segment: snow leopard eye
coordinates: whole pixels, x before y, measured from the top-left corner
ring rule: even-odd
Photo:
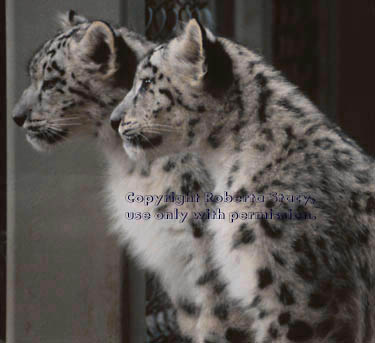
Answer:
[[[141,87],[141,92],[143,92],[147,91],[149,87],[152,82],[151,80],[152,79],[147,78],[143,79]]]

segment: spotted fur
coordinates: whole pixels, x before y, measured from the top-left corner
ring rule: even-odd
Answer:
[[[149,160],[183,152],[198,154],[215,183],[214,194],[222,194],[229,189],[231,193],[243,196],[254,194],[266,195],[268,202],[223,202],[218,205],[227,216],[234,212],[247,214],[262,213],[258,219],[251,217],[233,222],[216,220],[207,221],[207,231],[211,236],[209,253],[216,272],[198,278],[197,286],[217,277],[225,286],[226,297],[241,307],[241,319],[246,318],[248,331],[226,326],[225,319],[232,309],[218,302],[211,310],[221,324],[216,341],[263,342],[368,343],[375,341],[375,303],[374,232],[375,176],[374,161],[337,127],[333,124],[292,85],[258,56],[245,48],[226,39],[216,37],[193,20],[186,27],[182,34],[168,43],[155,48],[139,63],[132,89],[112,114],[112,118],[122,118],[119,130],[127,155],[136,160]],[[194,298],[194,306],[201,311],[195,313],[195,318],[205,313],[210,306],[207,299],[213,297],[211,288],[205,298]],[[280,201],[280,194],[304,194],[312,198],[310,203]],[[201,334],[209,329],[209,320],[197,327]],[[154,139],[158,144],[139,145],[140,136],[144,142]],[[270,209],[287,214],[270,218]],[[289,219],[287,212],[292,211],[295,215]],[[304,217],[307,210],[310,216]],[[208,334],[207,342],[212,341]]]

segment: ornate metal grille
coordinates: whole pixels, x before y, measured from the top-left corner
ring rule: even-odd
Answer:
[[[148,39],[158,41],[167,39],[174,35],[182,23],[194,18],[209,28],[213,28],[213,19],[208,7],[208,0],[189,0],[185,1],[181,0],[146,0],[146,35]]]

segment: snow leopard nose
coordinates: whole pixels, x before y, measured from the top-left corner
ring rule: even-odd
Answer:
[[[14,111],[12,116],[14,121],[20,127],[22,127],[27,118],[28,115],[30,115],[31,111],[30,109],[26,110],[18,110],[17,106]]]
[[[121,119],[114,118],[112,119],[111,117],[110,124],[111,122],[111,127],[117,132],[121,122]]]
[[[110,117],[110,119],[111,127],[116,131],[118,130],[122,119],[124,115],[121,104],[119,105],[118,105],[112,113]]]

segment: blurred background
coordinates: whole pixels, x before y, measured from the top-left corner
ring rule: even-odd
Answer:
[[[371,155],[375,155],[375,141],[374,137],[375,117],[373,99],[375,71],[374,60],[375,9],[373,0],[344,1],[332,0],[219,0],[215,1],[161,0],[48,0],[7,0],[2,5],[0,25],[1,45],[1,107],[4,114],[1,118],[0,133],[2,157],[0,164],[1,180],[0,205],[2,210],[0,240],[0,339],[5,340],[5,330],[8,343],[49,343],[144,342],[146,338],[144,321],[147,304],[153,301],[156,286],[136,268],[116,241],[107,231],[108,224],[100,191],[103,177],[103,161],[89,141],[83,140],[67,145],[50,155],[42,155],[35,152],[25,140],[24,133],[16,128],[10,117],[12,108],[28,82],[26,71],[27,61],[42,43],[54,35],[58,28],[56,13],[72,9],[92,19],[101,19],[130,28],[154,40],[165,40],[172,34],[177,22],[196,17],[218,34],[231,38],[264,55],[266,60],[282,71],[288,79],[298,85],[307,96],[326,114],[335,121]]]

